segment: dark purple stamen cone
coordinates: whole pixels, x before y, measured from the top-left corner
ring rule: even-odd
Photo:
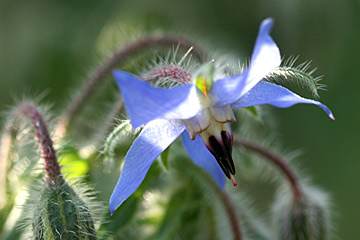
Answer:
[[[221,141],[220,141],[216,138],[214,136],[210,136],[209,139],[208,144],[206,145],[209,150],[213,155],[217,161],[227,178],[231,179],[231,175],[235,175],[235,169],[232,157],[232,138],[231,134],[227,133],[226,131],[222,131],[221,134]]]

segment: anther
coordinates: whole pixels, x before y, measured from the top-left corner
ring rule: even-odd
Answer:
[[[237,184],[235,180],[233,175],[231,174],[230,173],[230,178],[232,182],[234,187],[237,187]]]

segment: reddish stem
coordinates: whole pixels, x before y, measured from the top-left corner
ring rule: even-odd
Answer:
[[[288,180],[290,184],[293,194],[293,198],[296,202],[300,201],[304,199],[304,197],[303,193],[301,189],[300,183],[296,175],[292,170],[287,164],[288,161],[284,158],[279,155],[260,145],[254,142],[249,141],[236,138],[234,138],[234,142],[243,146],[262,155],[272,162],[285,176]]]
[[[69,125],[73,120],[76,113],[81,110],[81,109],[88,98],[94,91],[98,85],[104,78],[116,65],[124,63],[128,58],[146,49],[157,46],[169,46],[178,45],[179,48],[186,50],[192,47],[195,49],[191,52],[199,59],[202,60],[206,58],[206,55],[201,48],[188,40],[184,38],[176,36],[148,36],[129,44],[122,49],[116,52],[110,57],[104,61],[102,65],[94,71],[84,83],[79,92],[72,100],[58,122],[56,130],[56,137],[62,137],[65,133]]]
[[[233,234],[233,239],[236,240],[242,240],[242,233],[236,210],[229,197],[226,193],[226,192],[221,190],[219,187],[208,174],[204,174],[201,177],[207,178],[208,180],[207,182],[214,188],[215,192],[219,197],[224,207],[229,219],[231,226],[231,230]]]
[[[124,108],[124,102],[123,98],[119,98],[117,101],[117,102],[113,108],[113,110],[110,114],[108,120],[104,123],[106,123],[100,131],[98,139],[98,145],[102,145],[106,135],[110,133],[113,128],[117,125],[116,120],[117,119],[119,118],[119,115]]]
[[[235,208],[234,207],[226,193],[223,191],[221,191],[216,185],[216,190],[220,196],[221,199],[225,207],[226,211],[228,214],[231,225],[232,232],[234,236],[234,240],[240,240],[242,239],[242,235]]]
[[[59,163],[58,165],[57,159],[56,152],[53,146],[53,143],[49,135],[47,127],[44,121],[42,116],[36,108],[36,107],[31,104],[23,104],[19,106],[19,110],[20,114],[25,115],[31,122],[34,128],[36,133],[36,137],[40,145],[42,152],[42,156],[45,162],[45,170],[47,174],[47,183],[54,183],[58,181],[63,181],[61,173]]]

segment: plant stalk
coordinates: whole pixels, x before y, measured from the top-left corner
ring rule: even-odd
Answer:
[[[299,180],[296,175],[292,170],[287,163],[288,161],[284,158],[279,155],[260,145],[254,142],[237,138],[234,138],[234,143],[236,143],[245,147],[253,151],[258,153],[263,156],[267,159],[279,169],[285,176],[289,182],[293,193],[293,198],[295,202],[299,202],[303,200],[304,199],[304,195],[301,189],[300,183]]]
[[[232,232],[233,234],[234,240],[242,240],[242,235],[240,227],[235,208],[234,207],[230,200],[230,199],[224,191],[221,191],[216,185],[216,191],[220,197],[223,203],[229,218],[231,225]]]
[[[68,127],[74,119],[77,112],[79,112],[83,107],[85,103],[95,90],[99,84],[111,71],[116,65],[124,63],[128,58],[146,49],[158,46],[169,46],[178,45],[179,48],[186,50],[193,47],[192,53],[199,59],[202,60],[206,58],[206,55],[202,49],[198,46],[186,39],[181,37],[168,35],[163,36],[155,35],[153,36],[148,36],[129,44],[115,53],[103,62],[103,64],[92,73],[84,83],[79,92],[73,98],[58,121],[55,132],[55,137],[60,138],[65,135]]]
[[[50,138],[48,130],[45,122],[42,116],[35,106],[31,104],[26,103],[19,105],[19,113],[27,117],[31,122],[35,130],[37,140],[40,145],[42,152],[42,156],[44,160],[45,164],[46,178],[48,184],[53,183],[60,182],[64,181],[64,180],[61,174],[60,167],[57,161],[57,157],[55,149],[54,150],[52,139]]]

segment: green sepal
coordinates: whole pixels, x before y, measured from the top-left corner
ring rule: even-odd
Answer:
[[[61,237],[62,233],[65,233],[65,230],[62,218],[63,218],[62,213],[60,209],[60,205],[58,200],[58,191],[54,189],[54,191],[51,191],[47,194],[49,194],[47,201],[47,215],[48,223],[46,224],[49,224],[51,229],[53,239],[57,240],[61,240]]]
[[[272,221],[277,235],[276,239],[287,240],[310,239],[323,240],[328,239],[331,234],[331,229],[329,221],[329,214],[330,212],[327,194],[311,186],[301,185],[303,186],[302,190],[304,197],[295,201],[294,200],[291,193],[286,190],[279,191],[278,195],[274,201]]]
[[[251,106],[253,107],[248,107],[242,108],[245,110],[249,113],[254,117],[257,119],[260,119],[260,114],[258,110],[255,106]]]
[[[283,61],[282,66],[275,69],[271,72],[265,77],[265,81],[271,82],[282,86],[292,91],[297,92],[303,89],[309,90],[313,97],[319,98],[318,90],[323,90],[326,86],[320,83],[322,76],[314,77],[313,75],[316,69],[316,68],[310,70],[311,61],[307,61],[296,66],[295,67],[295,63],[298,57],[290,57],[289,60]],[[305,92],[300,94],[305,94]],[[295,87],[295,89],[291,89]]]
[[[68,192],[62,191],[60,194],[61,199],[62,197],[64,216],[66,228],[69,234],[69,238],[75,238],[80,235],[79,234],[78,221],[78,216],[76,207],[74,202]]]
[[[32,224],[32,226],[34,234],[34,239],[37,240],[41,240],[45,239],[43,229],[44,231],[45,227],[43,220],[43,216],[41,215],[37,216],[34,216]],[[7,240],[14,239],[16,238],[4,238]],[[14,236],[15,235],[11,236],[14,237]]]
[[[34,239],[60,240],[64,239],[91,240],[96,239],[96,234],[91,214],[89,210],[83,201],[77,194],[68,184],[64,183],[60,184],[56,183],[54,184],[49,184],[43,191],[39,199],[39,204],[35,210],[32,224],[34,236]]]
[[[214,83],[214,79],[215,67],[213,63],[209,63],[201,67],[195,74],[194,82],[199,90],[203,92],[203,93],[207,93],[210,89],[213,83]],[[203,88],[205,87],[206,89]]]

